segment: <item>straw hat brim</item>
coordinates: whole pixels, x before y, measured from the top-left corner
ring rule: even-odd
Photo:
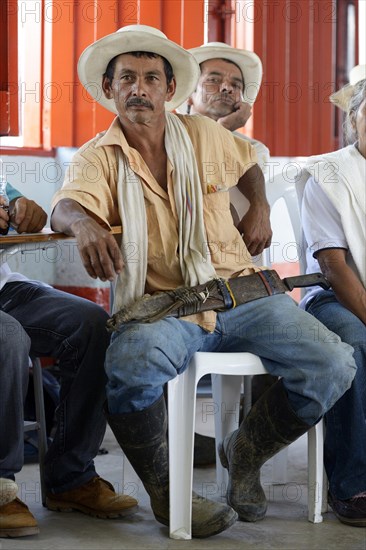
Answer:
[[[330,95],[329,99],[334,105],[338,107],[345,112],[349,111],[348,110],[348,106],[353,94],[354,89],[354,85],[348,84],[347,85]]]

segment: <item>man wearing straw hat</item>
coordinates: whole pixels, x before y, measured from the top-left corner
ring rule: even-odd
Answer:
[[[210,117],[242,139],[247,140],[255,149],[259,166],[265,175],[269,160],[269,150],[264,144],[235,130],[244,126],[251,115],[252,108],[260,88],[262,77],[262,64],[260,58],[253,52],[231,47],[223,42],[210,42],[201,46],[188,50],[195,58],[199,64],[201,73],[195,90],[183,104],[178,108],[178,112],[184,114],[199,114]],[[240,220],[238,212],[245,212],[241,226],[246,246],[252,255],[257,255],[270,245],[272,233],[269,220],[270,209],[266,199],[264,183],[257,182],[257,186],[246,189],[246,198],[250,203],[246,210],[242,194],[234,187],[231,191],[231,209],[236,226]],[[194,445],[194,465],[207,465],[215,462],[215,442],[214,438],[196,433]],[[253,395],[258,396],[276,379],[270,375],[253,377]]]
[[[88,142],[76,153],[62,188],[53,199],[52,227],[75,236],[85,269],[93,277],[112,281],[117,276],[114,307],[129,310],[145,294],[186,289],[202,284],[208,287],[233,276],[242,285],[250,277],[262,281],[263,272],[255,267],[239,232],[232,222],[228,191],[234,185],[245,186],[246,180],[261,178],[253,148],[207,117],[175,115],[165,111],[179,106],[195,88],[199,75],[199,67],[193,56],[155,29],[141,25],[131,25],[101,39],[85,49],[79,61],[78,72],[83,84],[101,104],[118,115],[108,130]],[[192,536],[207,537],[227,529],[237,520],[254,521],[265,517],[266,500],[259,478],[260,467],[271,456],[306,432],[350,386],[355,372],[352,350],[333,334],[331,344],[323,326],[296,306],[287,295],[269,293],[266,299],[258,299],[219,313],[197,306],[179,318],[170,315],[154,322],[124,322],[118,326],[106,355],[107,389],[107,419],[119,443],[147,490],[155,518],[164,525],[169,525],[169,484],[167,420],[163,386],[186,369],[195,351],[252,351],[260,355],[271,374],[284,377],[264,394],[238,429],[227,437],[220,448],[222,462],[229,468],[228,506],[192,494]],[[122,243],[120,248],[108,230],[108,226],[119,223],[123,226]],[[320,340],[314,340],[314,327],[318,331]],[[223,293],[232,304],[232,296]]]
[[[251,109],[258,94],[262,78],[262,64],[260,58],[253,52],[233,48],[224,43],[218,42],[212,42],[189,50],[199,64],[201,73],[196,88],[178,110],[180,113],[199,114],[209,117],[251,144],[256,151],[258,164],[264,173],[269,159],[269,150],[264,144],[234,131],[246,124],[251,113]],[[247,215],[243,218],[244,223],[242,227],[245,243],[251,255],[257,255],[270,245],[272,233],[269,220],[269,206],[266,199],[264,186],[257,182],[257,186],[247,189],[247,195],[250,205]]]
[[[235,131],[240,128],[244,127],[251,115],[253,105],[257,97],[260,88],[262,77],[262,64],[260,58],[253,52],[231,47],[223,42],[210,42],[188,50],[195,58],[199,64],[201,72],[196,89],[184,103],[178,108],[178,112],[185,114],[200,114],[210,117],[239,137],[248,141],[253,145],[256,151],[259,165],[264,173],[269,160],[269,150],[264,144],[241,133]]]

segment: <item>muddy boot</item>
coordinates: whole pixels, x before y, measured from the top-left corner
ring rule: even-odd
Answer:
[[[215,438],[200,434],[196,432],[194,440],[194,466],[214,466],[216,462],[216,451]]]
[[[229,481],[227,491],[227,503],[237,511],[240,520],[253,522],[262,519],[266,513],[267,505],[265,495],[260,483],[260,468],[271,457],[309,430],[310,426],[297,417],[289,404],[286,391],[281,380],[271,386],[256,403],[238,429],[227,436],[219,446],[219,454],[222,465],[229,470]]]
[[[268,374],[264,374],[262,375],[257,375],[253,376],[252,381],[252,407],[258,399],[276,382],[278,381],[278,377]]]
[[[107,420],[118,442],[143,484],[150,497],[151,506],[156,520],[165,525],[169,526],[169,463],[167,439],[167,416],[164,398],[162,397],[146,410],[128,414],[112,415],[107,414]],[[204,538],[224,531],[236,521],[237,517],[236,512],[226,505],[208,500],[194,493],[192,493],[192,536],[198,538]]]

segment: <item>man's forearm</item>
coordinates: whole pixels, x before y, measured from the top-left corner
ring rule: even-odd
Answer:
[[[247,171],[239,180],[237,186],[241,193],[245,196],[252,206],[260,206],[265,208],[269,210],[269,205],[266,196],[265,189],[265,185],[263,173],[258,165],[256,164]]]
[[[329,281],[338,300],[342,305],[348,309],[358,317],[366,324],[366,290],[359,278],[350,267],[346,264],[345,259],[346,250],[328,249],[320,252],[317,256],[318,261],[322,271]]]
[[[75,232],[78,222],[82,222],[90,219],[90,217],[81,205],[72,199],[62,199],[55,207],[51,215],[51,228],[55,231],[59,231],[71,236],[75,236]]]

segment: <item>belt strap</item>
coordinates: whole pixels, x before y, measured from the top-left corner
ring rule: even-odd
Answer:
[[[115,313],[107,323],[107,327],[111,330],[116,330],[120,324],[132,321],[147,322],[154,322],[167,316],[182,317],[209,310],[224,311],[253,300],[280,293],[284,293],[287,289],[277,274],[274,270],[266,270],[249,275],[228,279],[214,279],[204,284],[189,288],[179,288],[172,291],[160,292],[150,296],[145,296],[127,308],[122,308],[119,312]]]

